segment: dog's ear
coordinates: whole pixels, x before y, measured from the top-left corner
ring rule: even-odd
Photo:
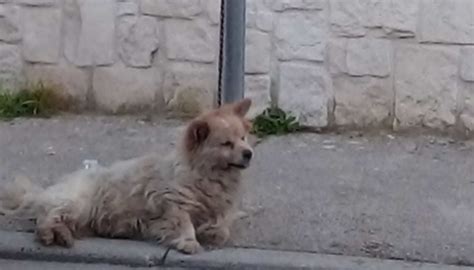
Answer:
[[[187,150],[190,151],[194,149],[200,145],[206,140],[209,135],[210,132],[210,128],[207,122],[202,120],[195,120],[190,123],[190,124],[187,129],[185,137],[185,145]]]
[[[248,112],[252,103],[250,98],[244,98],[244,99],[234,104],[233,109],[234,113],[241,117],[244,117]]]

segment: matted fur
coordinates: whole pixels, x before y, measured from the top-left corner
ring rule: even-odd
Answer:
[[[189,124],[183,136],[183,140],[174,153],[166,157],[161,153],[152,154],[130,160],[117,162],[111,166],[79,171],[66,176],[56,184],[43,190],[36,188],[24,181],[17,181],[12,185],[4,188],[0,200],[4,213],[26,216],[30,215],[36,219],[38,240],[45,245],[55,244],[69,247],[73,245],[74,239],[89,235],[117,238],[137,238],[157,241],[162,244],[186,253],[195,253],[201,249],[200,243],[215,245],[223,245],[229,237],[229,228],[236,217],[238,201],[241,187],[241,170],[248,166],[252,155],[252,149],[245,139],[251,125],[244,118],[251,104],[250,100],[244,99],[236,104],[227,105],[199,116]]]

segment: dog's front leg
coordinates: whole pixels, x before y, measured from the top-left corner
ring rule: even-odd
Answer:
[[[198,252],[202,249],[196,238],[196,233],[189,214],[185,211],[181,210],[173,210],[168,212],[160,218],[151,221],[145,233],[145,238],[154,239],[165,245],[176,249],[181,252],[188,254],[193,254]]]
[[[42,244],[47,246],[50,245],[55,244],[66,247],[72,247],[74,241],[73,230],[74,226],[74,222],[70,219],[70,215],[63,209],[60,208],[52,210],[44,216],[40,216],[37,221],[37,226],[36,233],[39,240]]]
[[[230,236],[230,221],[222,217],[216,220],[210,221],[199,226],[196,231],[197,237],[199,241],[208,245],[218,246],[222,246],[226,243]]]

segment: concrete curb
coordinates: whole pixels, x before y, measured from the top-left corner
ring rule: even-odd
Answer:
[[[163,249],[148,243],[123,240],[95,239],[89,239],[77,241],[74,248],[68,249],[53,247],[43,247],[34,241],[33,233],[25,233],[0,231],[0,259],[29,260],[38,261],[84,263],[94,263],[124,265],[139,267],[161,266],[170,267],[179,267],[197,269],[285,269],[290,270],[294,269],[333,270],[373,270],[377,269],[392,270],[474,270],[474,267],[464,267],[415,263],[344,256],[324,255],[302,252],[295,252],[253,249],[235,248],[223,249],[201,253],[197,255],[189,256],[170,251],[164,264],[160,261],[165,253]]]

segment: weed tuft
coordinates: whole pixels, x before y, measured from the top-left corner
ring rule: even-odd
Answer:
[[[271,107],[266,109],[260,114],[254,118],[251,133],[261,138],[271,135],[282,135],[300,131],[302,127],[294,116],[277,107]]]

